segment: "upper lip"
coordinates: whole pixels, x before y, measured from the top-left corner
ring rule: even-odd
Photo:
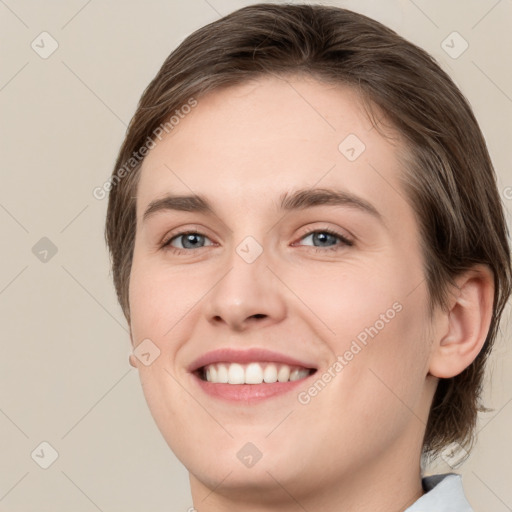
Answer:
[[[230,348],[220,348],[206,353],[195,360],[188,366],[188,371],[193,372],[207,365],[220,362],[250,363],[251,362],[274,362],[284,364],[291,366],[298,366],[310,369],[317,369],[314,365],[305,361],[273,351],[261,348],[254,348],[243,350],[238,350]]]

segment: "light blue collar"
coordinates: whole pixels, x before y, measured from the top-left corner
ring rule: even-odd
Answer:
[[[453,473],[442,474],[429,476],[422,479],[423,488],[426,493],[411,506],[404,511],[406,512],[474,512],[467,500],[465,496],[462,484],[462,475]]]

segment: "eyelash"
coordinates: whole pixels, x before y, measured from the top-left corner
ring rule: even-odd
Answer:
[[[314,229],[305,233],[301,236],[301,240],[312,234],[319,233],[325,233],[333,236],[341,240],[342,244],[329,247],[319,247],[309,246],[309,248],[316,252],[336,251],[340,250],[342,246],[353,246],[354,243],[336,231],[327,228],[325,229]],[[206,235],[196,231],[181,231],[183,232],[174,233],[165,241],[161,245],[161,249],[170,251],[176,254],[190,253],[193,249],[183,249],[174,247],[170,245],[173,240],[182,236],[193,234],[207,237]],[[204,247],[200,247],[199,249],[206,248]]]

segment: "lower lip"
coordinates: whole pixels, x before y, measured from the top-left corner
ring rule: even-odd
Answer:
[[[259,401],[282,395],[305,383],[315,372],[309,376],[295,381],[255,384],[236,384],[214,383],[203,380],[193,373],[193,376],[203,391],[211,396],[229,401],[240,402],[252,402]]]

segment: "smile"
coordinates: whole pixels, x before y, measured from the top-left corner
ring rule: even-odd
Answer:
[[[202,379],[212,383],[225,383],[234,385],[241,384],[257,384],[295,381],[303,379],[311,374],[315,370],[284,364],[278,364],[271,362],[252,362],[248,364],[230,363],[222,363],[210,364],[201,368],[199,372]]]
[[[229,348],[223,348],[203,355],[188,366],[188,370],[201,390],[209,396],[233,403],[252,403],[288,393],[298,386],[304,385],[313,374],[317,372],[316,364],[302,360],[286,355],[260,348],[254,348],[247,350],[236,350]]]

